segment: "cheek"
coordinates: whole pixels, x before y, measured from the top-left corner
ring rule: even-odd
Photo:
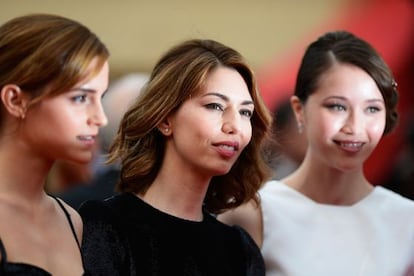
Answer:
[[[176,116],[173,122],[174,128],[174,136],[179,139],[188,140],[199,143],[205,143],[211,140],[217,130],[218,124],[212,117],[206,116]],[[198,114],[197,112],[193,114]]]
[[[375,123],[369,124],[368,125],[368,132],[371,139],[376,145],[382,137],[385,129],[385,122],[382,124]]]
[[[250,121],[249,121],[244,124],[243,125],[242,130],[241,128],[243,143],[243,147],[245,147],[251,141],[252,135],[252,126]]]
[[[311,136],[314,137],[313,139],[324,139],[332,137],[334,135],[338,132],[342,125],[342,123],[340,119],[322,115],[318,115],[312,117],[307,120],[306,126],[307,132],[310,134],[307,136]],[[309,140],[313,138],[309,137]]]
[[[82,123],[87,121],[86,117],[84,112],[77,112],[74,110],[63,110],[57,114],[56,113],[56,117],[57,121],[64,122],[65,122],[64,125],[69,128],[69,127],[74,126],[80,126]]]
[[[386,122],[386,116],[385,112],[381,114],[373,114],[377,116],[372,116],[368,117],[366,125],[366,129],[367,133],[372,141],[375,141],[375,143],[379,143],[378,142],[383,136],[385,128]]]

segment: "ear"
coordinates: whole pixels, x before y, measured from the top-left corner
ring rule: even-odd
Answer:
[[[165,136],[170,136],[172,134],[172,130],[170,121],[167,119],[166,118],[163,122],[158,125],[158,128],[161,133]]]
[[[297,122],[298,128],[299,133],[301,133],[304,126],[304,121],[305,123],[304,116],[304,108],[303,104],[297,96],[292,96],[290,99],[291,106],[295,116]]]
[[[19,86],[12,84],[8,84],[3,86],[0,93],[1,100],[7,112],[13,116],[24,119],[25,118],[28,105],[28,98],[26,94],[21,90]]]

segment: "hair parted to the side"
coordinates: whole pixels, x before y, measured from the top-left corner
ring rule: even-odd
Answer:
[[[46,97],[57,95],[70,90],[79,82],[92,77],[98,73],[109,56],[109,51],[96,35],[85,26],[78,22],[61,16],[49,14],[30,14],[12,19],[0,26],[0,88],[7,84],[15,84],[26,93],[31,94],[32,104]],[[93,71],[88,70],[88,65],[96,58],[97,64]]]
[[[262,143],[267,136],[271,125],[271,116],[259,93],[253,72],[239,53],[233,49],[213,40],[192,39],[181,43],[172,48],[162,56],[153,69],[149,81],[136,101],[125,114],[121,122],[119,130],[110,150],[109,162],[121,161],[121,178],[117,188],[124,192],[145,193],[157,174],[164,156],[165,138],[156,127],[169,115],[176,111],[190,96],[200,90],[209,73],[216,68],[222,66],[232,68],[238,71],[246,83],[254,103],[255,109],[252,119],[252,138],[229,173],[225,175],[213,177],[205,199],[205,208],[212,213],[219,213],[231,208],[237,207],[253,198],[257,200],[256,193],[263,183],[270,175],[269,169],[262,155]]]
[[[307,99],[318,87],[318,82],[321,76],[333,66],[337,63],[349,64],[358,67],[363,70],[372,77],[380,91],[384,99],[386,108],[386,124],[384,134],[391,132],[395,127],[398,121],[398,114],[397,109],[398,95],[397,86],[391,71],[389,67],[378,53],[369,43],[347,31],[333,31],[325,34],[309,45],[303,57],[296,81],[295,94],[304,104]]]

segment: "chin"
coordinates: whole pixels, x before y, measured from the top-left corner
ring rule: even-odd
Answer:
[[[72,156],[72,158],[68,158],[67,160],[71,162],[82,164],[87,164],[91,162],[92,160],[92,154],[85,154],[82,156]]]
[[[227,168],[221,167],[223,168],[220,168],[216,170],[215,169],[214,176],[219,176],[224,175],[228,173],[229,173],[229,172],[231,168]]]
[[[352,163],[344,164],[345,163],[340,164],[336,164],[336,169],[342,172],[347,173],[355,172],[361,170],[362,166],[362,164],[361,163],[357,163],[353,162],[355,163],[350,164]]]

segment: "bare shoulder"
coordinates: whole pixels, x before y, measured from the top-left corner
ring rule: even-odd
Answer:
[[[218,220],[226,224],[231,225],[237,225],[245,229],[250,235],[254,240],[259,247],[261,247],[263,238],[262,231],[262,215],[261,210],[260,203],[258,204],[253,200],[232,210],[230,210],[218,216]]]

